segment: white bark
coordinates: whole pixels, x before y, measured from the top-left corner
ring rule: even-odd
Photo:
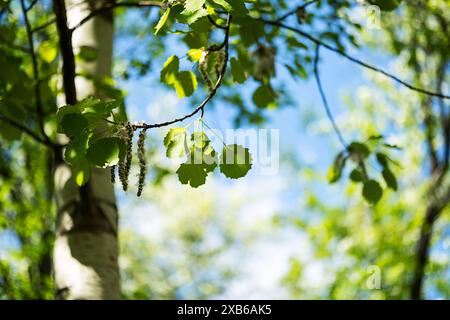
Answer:
[[[59,298],[66,299],[119,299],[120,293],[118,259],[118,251],[117,226],[118,217],[113,185],[110,181],[110,170],[93,168],[91,177],[83,192],[75,184],[71,176],[71,171],[68,165],[62,164],[55,169],[55,187],[58,211],[57,232],[54,248],[54,261],[55,281]],[[112,12],[94,17],[75,31],[73,35],[73,45],[75,53],[83,46],[88,46],[97,50],[97,58],[91,62],[82,62],[77,60],[76,74],[88,73],[100,80],[111,75],[112,59],[113,27]],[[94,7],[102,6],[107,0],[94,1],[90,0],[66,0],[68,24],[70,28],[92,11]],[[92,95],[99,96],[94,84],[83,77],[78,76],[75,81],[79,100]]]

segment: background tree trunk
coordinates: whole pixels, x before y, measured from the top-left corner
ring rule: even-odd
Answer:
[[[72,179],[70,166],[61,163],[56,166],[54,176],[58,214],[54,252],[54,266],[57,297],[61,299],[120,299],[120,288],[118,258],[118,241],[117,237],[118,219],[114,189],[110,179],[110,170],[92,168],[91,178],[85,186],[79,188]],[[105,77],[111,76],[112,63],[113,17],[111,12],[105,12],[94,17],[75,30],[72,36],[72,43],[75,54],[83,47],[87,47],[89,51],[97,53],[92,61],[77,61],[76,74],[87,74],[100,81]],[[64,43],[64,34],[69,35],[66,40],[70,44],[70,32],[64,32],[66,18],[60,13],[58,25],[63,62],[64,84],[67,103],[73,103],[76,98],[82,99],[92,95],[101,97],[94,82],[82,76],[70,75],[70,66],[73,61],[70,45]],[[96,8],[105,5],[106,1],[66,0],[68,27],[72,27]],[[54,1],[55,12],[64,13],[64,2]],[[72,97],[68,99],[71,84],[75,79],[75,84]],[[64,59],[64,49],[68,54]]]

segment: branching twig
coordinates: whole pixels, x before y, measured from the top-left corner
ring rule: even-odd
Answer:
[[[450,188],[447,188],[447,191],[440,198],[436,197],[428,207],[426,211],[424,221],[421,227],[420,236],[417,246],[415,255],[416,263],[412,282],[410,295],[411,299],[417,300],[422,299],[422,289],[425,275],[424,271],[429,259],[429,251],[433,233],[433,227],[436,221],[442,213],[444,209],[448,204],[450,200]]]
[[[222,44],[218,46],[212,46],[207,50],[215,51],[219,50],[224,47],[225,58],[224,56],[224,63],[222,67],[221,71],[215,85],[205,99],[190,113],[182,117],[173,120],[160,123],[152,124],[141,124],[133,125],[134,130],[141,128],[146,129],[156,128],[168,126],[185,120],[192,117],[198,113],[203,111],[205,107],[216,94],[223,81],[226,71],[228,62],[229,54],[229,36],[231,21],[231,15],[228,15],[225,32],[224,40]]]
[[[314,64],[314,73],[319,92],[323,103],[324,108],[326,112],[328,118],[331,123],[336,134],[341,144],[343,145],[344,149],[347,149],[347,143],[346,143],[340,130],[338,127],[330,108],[323,89],[320,77],[319,69],[318,69],[320,50],[320,46],[318,43],[316,46]]]
[[[37,4],[38,0],[32,0],[29,5],[26,9],[27,13],[29,11]]]
[[[219,24],[209,15],[207,15],[208,20],[216,27],[222,29],[226,30],[226,26],[223,26]]]
[[[317,45],[320,45],[331,51],[332,51],[353,62],[361,66],[381,74],[389,78],[406,87],[411,90],[425,94],[431,96],[437,97],[443,99],[450,99],[449,95],[441,94],[443,93],[434,92],[421,88],[416,87],[392,74],[391,74],[386,71],[369,64],[350,55],[344,52],[339,49],[321,41],[321,40],[314,37],[307,33],[300,30],[300,29],[283,24],[282,22],[269,20],[262,18],[254,18],[267,24],[289,30],[302,36],[306,38],[311,41]]]
[[[0,114],[0,120],[5,122],[13,126],[21,131],[25,133],[36,141],[43,144],[47,146],[55,146],[52,142],[41,137],[36,133],[32,130],[25,126],[5,116]]]
[[[23,13],[27,36],[32,63],[33,71],[35,97],[36,101],[35,100],[36,105],[38,121],[41,132],[45,140],[51,143],[49,137],[46,135],[44,125],[44,113],[42,105],[41,95],[39,85],[39,75],[38,64],[36,54],[34,48],[33,34],[29,20],[27,14],[27,9],[25,4],[25,0],[21,0],[21,6]]]

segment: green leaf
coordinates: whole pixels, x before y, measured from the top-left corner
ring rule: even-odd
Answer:
[[[242,66],[239,61],[235,58],[233,57],[230,62],[231,64],[231,71],[234,81],[238,83],[243,83],[246,81],[247,77],[244,71]]]
[[[383,146],[389,149],[392,149],[401,150],[402,148],[396,145],[385,143],[384,142]]]
[[[376,153],[376,158],[379,164],[384,168],[388,168],[388,158],[386,154],[380,153]]]
[[[200,163],[203,165],[204,169],[207,173],[214,171],[214,170],[217,166],[218,162],[218,157],[216,152],[211,145],[208,144],[205,148],[201,149],[195,148],[191,152],[191,159],[193,159],[193,163]]]
[[[342,172],[345,166],[346,161],[348,158],[345,153],[346,152],[340,152],[336,157],[333,163],[330,167],[327,174],[328,181],[331,183],[337,182],[341,177],[342,176]]]
[[[300,64],[296,64],[295,67],[293,67],[287,64],[284,64],[284,65],[288,70],[292,77],[299,77],[305,79],[308,77],[306,70]]]
[[[71,105],[67,105],[59,108],[57,112],[57,132],[60,133],[64,133],[64,130],[62,126],[62,121],[65,116],[69,114],[75,114],[73,113],[81,114],[80,107],[79,109],[78,105],[73,106]]]
[[[86,128],[89,124],[87,119],[82,115],[78,113],[69,113],[71,114],[66,114],[63,118],[61,122],[61,125],[64,132],[67,136],[72,138],[80,134],[82,130]]]
[[[181,23],[181,21],[186,23],[190,25],[193,24],[201,18],[207,16],[208,14],[208,10],[202,7],[198,10],[192,13],[188,12],[184,13],[183,16],[184,19],[178,19]]]
[[[376,204],[381,198],[383,193],[382,189],[380,185],[377,181],[373,180],[369,180],[364,183],[362,192],[363,196],[369,203]]]
[[[232,7],[226,0],[211,0],[215,3],[219,5],[225,9],[225,10],[229,12],[232,11],[233,8]]]
[[[88,117],[94,115],[96,115],[103,118],[108,117],[114,109],[118,109],[122,106],[123,102],[119,100],[110,100],[112,101],[100,102],[100,100],[97,104],[93,104],[88,106],[84,109],[83,114]]]
[[[205,183],[206,181],[207,174],[213,171],[217,166],[218,159],[215,151],[209,144],[209,139],[202,132],[198,132],[197,139],[193,138],[194,143],[192,146],[188,160],[186,163],[181,164],[177,172],[180,182],[184,184],[188,183],[195,188]],[[200,141],[204,142],[199,143]]]
[[[170,7],[166,9],[166,10],[161,17],[158,22],[155,28],[155,30],[154,34],[157,35],[166,22],[169,16],[171,9]]]
[[[220,171],[227,177],[232,179],[236,179],[245,176],[252,166],[252,158],[248,148],[247,148],[235,144],[231,145],[228,145],[223,148],[220,161]]]
[[[205,4],[206,0],[185,0],[184,7],[185,8],[182,13],[183,14],[191,15],[201,9],[204,4]]]
[[[78,159],[86,157],[86,152],[89,146],[89,140],[93,133],[87,130],[83,130],[79,135],[72,139],[66,148],[64,155],[64,158],[67,162],[72,164],[76,162]]]
[[[96,60],[98,56],[98,50],[95,48],[91,46],[83,45],[85,46],[80,46],[78,54],[78,57],[82,60],[86,61],[87,62],[91,62]]]
[[[246,16],[248,13],[248,11],[243,0],[227,0],[227,2],[231,5],[232,9],[232,13],[237,16],[240,17]]]
[[[179,72],[176,76],[173,84],[177,94],[179,98],[188,97],[192,95],[195,91],[197,87],[197,81],[196,77],[194,73],[190,71],[181,71],[183,72]]]
[[[252,99],[256,106],[260,108],[266,108],[273,104],[275,101],[275,96],[271,87],[267,85],[262,85],[256,89],[252,97]]]
[[[98,140],[91,145],[87,151],[86,156],[90,163],[94,165],[102,168],[115,165],[124,157],[126,152],[126,148],[125,144],[123,140],[115,137],[109,137],[105,138],[102,138]]]
[[[72,174],[77,185],[80,186],[84,185],[88,180],[89,180],[91,171],[89,162],[85,159],[79,159],[78,161],[73,164],[72,170]]]
[[[388,187],[394,190],[395,192],[398,188],[398,185],[397,180],[393,172],[386,167],[386,168],[383,169],[382,174],[383,177]]]
[[[354,182],[360,182],[364,181],[364,175],[360,169],[354,169],[350,174],[350,179]]]
[[[164,139],[164,144],[166,148],[166,156],[170,158],[181,157],[186,154],[186,128],[171,128],[167,134]]]
[[[295,48],[308,49],[308,48],[305,44],[300,42],[294,37],[287,37],[287,43],[290,47]]]
[[[56,57],[58,52],[56,44],[49,41],[43,41],[38,50],[39,55],[40,55],[45,62],[50,63],[54,61]]]
[[[166,84],[171,85],[174,83],[179,70],[179,58],[175,55],[173,55],[168,58],[164,64],[160,74],[160,80],[161,82]]]
[[[191,187],[196,188],[201,185],[203,185],[206,181],[207,173],[205,170],[203,165],[200,164],[182,163],[176,172],[178,176],[179,180],[182,184],[187,184],[189,183]]]
[[[190,49],[187,53],[187,54],[191,61],[195,62],[199,61],[202,58],[204,51],[203,47],[198,49]]]
[[[356,156],[358,160],[358,158],[366,158],[369,156],[370,152],[369,148],[364,144],[359,142],[353,142],[348,146],[348,150],[352,156]]]
[[[386,11],[390,11],[394,10],[400,5],[401,1],[402,0],[369,0],[370,3],[379,7],[381,10]]]

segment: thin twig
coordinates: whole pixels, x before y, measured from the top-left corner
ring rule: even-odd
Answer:
[[[324,108],[326,112],[328,118],[333,127],[334,130],[341,144],[343,145],[344,149],[347,149],[347,144],[344,139],[342,134],[335,120],[330,108],[324,91],[322,85],[320,77],[319,69],[318,69],[320,50],[320,44],[316,45],[314,64],[314,73],[319,92],[323,103]]]
[[[304,9],[308,6],[317,2],[319,0],[312,0],[308,2],[307,2],[302,5],[298,6],[293,9],[289,11],[275,21],[280,22],[284,20],[290,16],[297,13],[299,10],[303,10]]]
[[[26,12],[30,11],[33,7],[37,4],[38,0],[33,0],[26,9]]]
[[[50,20],[38,26],[33,28],[32,31],[34,33],[42,30],[55,23],[56,21],[55,17],[54,19],[50,19]]]
[[[412,283],[411,285],[410,298],[414,300],[419,300],[423,298],[422,289],[425,276],[425,268],[429,259],[430,246],[433,234],[433,226],[448,204],[450,200],[450,188],[447,188],[447,191],[440,197],[436,197],[427,208],[423,222],[421,227],[419,240],[417,244],[415,255],[415,266]]]
[[[262,18],[255,18],[255,19],[270,25],[282,28],[288,30],[292,31],[306,38],[316,44],[324,47],[329,50],[334,52],[351,61],[361,66],[381,74],[393,80],[411,90],[425,94],[431,96],[437,97],[443,99],[450,99],[450,96],[441,93],[429,91],[429,90],[413,86],[409,83],[386,71],[369,64],[350,55],[344,52],[337,48],[325,43],[318,39],[305,32],[304,32],[297,28],[286,25],[281,22],[269,20]]]
[[[1,120],[13,126],[21,131],[25,133],[36,141],[43,144],[47,146],[55,146],[52,142],[41,137],[36,133],[27,127],[5,116],[0,114],[0,120]]]
[[[226,30],[226,26],[223,26],[219,24],[209,15],[207,15],[208,20],[216,27],[222,29]]]

